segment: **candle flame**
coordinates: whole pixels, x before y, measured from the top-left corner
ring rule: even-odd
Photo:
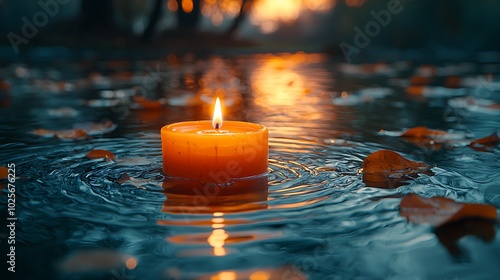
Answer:
[[[214,110],[212,123],[214,128],[216,129],[220,129],[222,126],[223,121],[222,116],[221,106],[219,98],[217,98],[216,101]]]

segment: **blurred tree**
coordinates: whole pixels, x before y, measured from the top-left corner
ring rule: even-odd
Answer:
[[[96,30],[109,29],[114,25],[113,19],[114,12],[112,0],[85,0],[81,2],[81,29],[88,32]]]
[[[149,21],[147,26],[142,36],[143,41],[150,41],[155,31],[156,26],[158,22],[161,17],[162,13],[161,13],[164,0],[155,0],[153,9],[149,17]]]
[[[182,32],[191,32],[197,30],[202,18],[202,8],[205,3],[201,0],[173,0],[175,3],[175,12],[177,19],[177,29]],[[154,0],[154,6],[149,17],[149,22],[143,34],[142,38],[145,42],[151,40],[159,20],[161,17],[164,0]],[[239,12],[234,18],[226,32],[226,35],[233,36],[247,15],[246,11],[249,11],[253,1],[251,0],[242,0],[238,5]],[[222,0],[217,0],[213,2],[220,8]],[[233,1],[238,3],[238,0]]]

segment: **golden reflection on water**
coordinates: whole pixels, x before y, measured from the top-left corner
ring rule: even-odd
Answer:
[[[256,280],[281,280],[285,279],[304,280],[308,278],[305,275],[293,266],[282,266],[284,267],[266,268],[255,269],[239,270],[226,270],[218,272],[214,274],[210,274],[199,277],[198,280],[237,280],[241,279]]]
[[[300,137],[301,141],[308,136],[314,138],[317,134],[325,135],[324,131],[338,120],[338,113],[333,110],[329,94],[330,88],[334,82],[333,78],[326,74],[324,64],[327,58],[320,54],[308,54],[299,52],[294,54],[266,55],[257,56],[257,65],[250,75],[250,80],[253,97],[251,101],[257,112],[262,112],[262,114],[256,114],[252,121],[262,123],[270,128],[270,137],[282,137],[296,140]],[[331,134],[332,139],[339,135]]]

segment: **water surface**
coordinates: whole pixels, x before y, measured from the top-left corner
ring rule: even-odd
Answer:
[[[1,164],[16,163],[16,238],[17,276],[28,279],[398,279],[493,279],[499,274],[500,246],[499,224],[478,222],[471,227],[485,229],[462,238],[454,249],[439,241],[454,239],[444,233],[436,234],[430,226],[410,224],[397,212],[401,194],[416,193],[425,196],[445,196],[459,201],[491,204],[500,209],[500,148],[486,152],[474,151],[459,141],[443,147],[419,147],[392,135],[407,128],[423,125],[431,128],[463,133],[466,139],[484,137],[500,128],[500,112],[493,106],[485,108],[464,102],[465,98],[498,102],[498,83],[492,66],[473,62],[438,63],[420,68],[419,63],[396,61],[380,64],[346,65],[324,54],[285,53],[220,56],[169,55],[153,59],[113,59],[106,57],[65,58],[60,60],[4,64],[0,68],[0,78],[10,83],[10,90],[3,90],[0,126]],[[225,119],[260,123],[270,128],[268,177],[244,186],[241,194],[229,193],[218,199],[206,188],[195,194],[188,191],[165,191],[159,130],[163,125],[186,120],[210,119],[214,96],[223,98]],[[422,175],[397,189],[369,188],[362,182],[361,169],[363,158],[380,149],[393,150],[408,158],[434,165],[434,176]],[[33,133],[36,129],[58,130],[76,128],[90,131],[91,136],[75,140],[40,136]],[[433,71],[426,94],[408,94],[409,77]],[[89,159],[84,156],[93,149],[105,149],[116,154],[117,160]],[[143,95],[150,100],[159,100],[164,105],[159,109],[143,108],[133,99],[133,95]],[[439,90],[451,75],[469,83],[457,85],[460,90]],[[7,189],[2,190],[2,216],[6,215]],[[450,232],[468,231],[458,227]]]

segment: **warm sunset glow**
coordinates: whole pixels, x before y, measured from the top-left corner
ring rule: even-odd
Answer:
[[[253,8],[250,15],[250,19],[253,24],[260,26],[262,33],[270,33],[276,31],[280,22],[288,23],[297,20],[301,13],[306,10],[321,12],[325,12],[333,8],[336,4],[336,0],[256,0],[254,3]]]
[[[187,13],[191,13],[193,11],[194,7],[194,5],[193,0],[182,0],[182,7],[183,11]]]
[[[223,121],[222,117],[222,113],[220,101],[218,97],[217,97],[214,109],[213,116],[212,124],[215,129],[219,129],[222,128]]]
[[[253,25],[258,25],[263,33],[271,33],[277,30],[280,22],[289,23],[298,19],[302,12],[306,11],[321,12],[327,12],[336,6],[338,0],[256,0],[252,1],[247,1],[243,10],[248,14]],[[201,11],[204,16],[210,19],[213,25],[218,26],[222,24],[227,19],[232,19],[239,15],[244,1],[242,0],[201,0]],[[363,0],[353,0],[356,1],[365,1]],[[173,10],[169,5],[169,9]],[[344,0],[347,1],[354,1],[352,0]]]

